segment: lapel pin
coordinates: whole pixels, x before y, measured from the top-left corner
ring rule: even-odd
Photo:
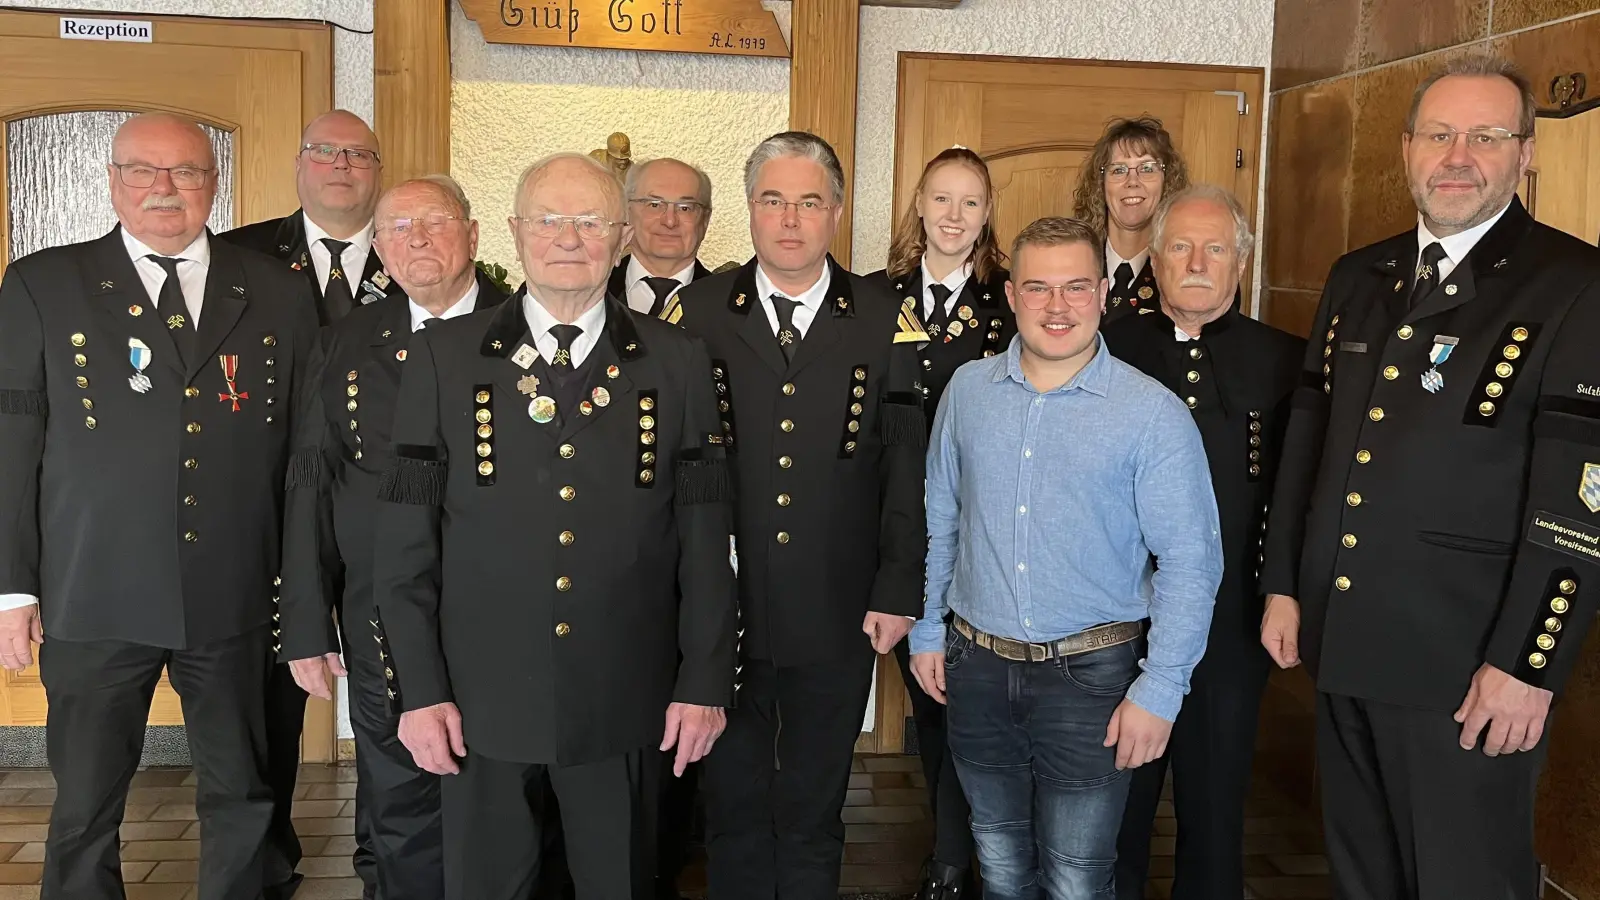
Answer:
[[[529,415],[536,423],[545,424],[555,419],[556,409],[556,403],[554,399],[548,396],[537,396],[529,403]]]
[[[372,275],[371,280],[374,285],[381,289],[386,289],[390,283],[391,279],[381,269]]]
[[[580,413],[585,416],[592,415],[594,408],[590,401],[587,400],[580,402],[579,409]]]
[[[620,376],[620,369],[614,365],[609,365],[606,371],[607,378],[614,380]]]
[[[592,390],[592,402],[597,407],[605,407],[609,405],[610,401],[610,395],[608,389],[598,386]]]
[[[184,316],[180,315],[174,315],[169,317],[166,321],[167,326],[171,329],[180,329],[184,327],[186,323]]]
[[[1393,291],[1398,292],[1402,290],[1404,286],[1404,280],[1397,280],[1394,286]]]
[[[386,339],[390,337],[392,333],[391,329],[386,329],[381,332],[381,337]]]
[[[517,385],[519,392],[532,396],[537,394],[540,383],[540,380],[534,375],[530,374],[518,380]]]
[[[520,368],[527,369],[533,364],[538,355],[534,348],[526,344],[521,344],[511,357],[511,361]],[[495,341],[492,345],[496,350],[500,349],[500,341]]]
[[[630,353],[636,351],[638,348],[638,344],[635,342],[631,342],[626,345],[625,350]]]
[[[244,295],[245,291],[244,287],[236,285],[232,288],[236,294],[240,295]]]
[[[400,349],[396,354],[396,359],[402,362],[406,360],[407,356],[407,351],[404,349]]]
[[[288,253],[292,247],[286,244],[280,244],[278,250],[283,253]]]
[[[1452,297],[1458,293],[1458,286],[1454,284],[1447,284],[1445,287],[1445,294]]]
[[[500,350],[503,346],[502,342],[498,340],[491,341],[491,348],[495,350]]]
[[[141,316],[143,311],[141,306],[136,304],[131,306],[127,309],[130,316],[136,317]]]
[[[742,294],[737,295],[734,301],[735,305],[741,307],[745,304],[746,300],[746,295]]]
[[[100,284],[101,289],[106,290],[112,289],[114,286],[114,282],[108,280],[106,281],[102,281]]]

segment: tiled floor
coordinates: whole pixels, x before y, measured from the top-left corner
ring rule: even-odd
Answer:
[[[845,812],[847,843],[842,876],[845,892],[903,896],[912,892],[930,840],[931,828],[919,761],[912,756],[858,757]],[[187,770],[162,769],[139,772],[128,801],[122,856],[128,900],[194,900],[199,827],[195,820],[193,777]],[[1317,825],[1298,807],[1267,789],[1258,789],[1250,801],[1245,860],[1249,889],[1260,900],[1313,900],[1330,897]],[[354,767],[307,766],[302,771],[294,810],[306,857],[299,869],[308,877],[296,900],[353,900],[360,897],[360,881],[352,876]],[[37,900],[53,783],[48,772],[27,770],[0,773],[0,900]],[[1166,802],[1157,821],[1149,898],[1168,898],[1176,825]],[[703,869],[697,864],[684,877],[685,894],[695,895],[704,887]]]

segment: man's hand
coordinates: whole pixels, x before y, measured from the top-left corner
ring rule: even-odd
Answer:
[[[415,763],[424,770],[437,775],[458,774],[460,769],[456,758],[464,758],[466,751],[462,728],[462,717],[456,705],[452,701],[402,713],[398,729],[398,736],[406,748],[412,753]]]
[[[25,606],[0,612],[0,668],[19,672],[33,664],[32,643],[43,643],[42,621],[39,615],[38,603],[30,603]]]
[[[296,684],[310,695],[329,701],[333,701],[332,677],[344,677],[348,674],[343,664],[339,653],[334,652],[318,657],[293,660],[288,664]]]
[[[1117,746],[1116,768],[1120,770],[1139,767],[1165,754],[1173,724],[1124,699],[1110,718],[1103,747]]]
[[[911,658],[911,671],[924,693],[941,704],[946,704],[945,656],[943,652],[914,653]]]
[[[915,621],[905,616],[868,611],[865,617],[862,630],[871,639],[874,650],[879,654],[888,654],[896,644],[908,634]]]
[[[1298,644],[1300,617],[1299,607],[1295,598],[1279,594],[1268,594],[1261,626],[1261,642],[1275,662],[1284,670],[1299,665]]]
[[[672,702],[667,709],[664,739],[659,749],[664,752],[676,746],[677,752],[674,764],[674,776],[681,777],[689,764],[699,761],[708,754],[726,726],[726,714],[723,708]]]
[[[1472,750],[1486,724],[1489,730],[1484,737],[1483,752],[1488,756],[1533,750],[1541,739],[1554,693],[1524,683],[1486,662],[1475,674],[1464,702],[1454,715],[1455,722],[1463,723],[1460,744],[1463,749]]]

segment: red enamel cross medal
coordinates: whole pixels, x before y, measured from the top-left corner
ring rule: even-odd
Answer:
[[[238,355],[220,355],[219,360],[228,390],[224,393],[219,393],[219,402],[232,402],[232,412],[240,411],[240,400],[249,398],[248,392],[242,392],[238,391],[235,384],[239,359]]]

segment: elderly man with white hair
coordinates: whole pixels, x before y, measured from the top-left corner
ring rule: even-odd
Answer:
[[[1116,890],[1121,900],[1143,900],[1149,862],[1150,835],[1167,770],[1172,769],[1178,826],[1174,898],[1237,898],[1243,895],[1243,828],[1259,705],[1271,661],[1257,639],[1264,604],[1258,581],[1260,543],[1305,342],[1241,314],[1236,291],[1254,244],[1244,210],[1230,192],[1211,185],[1194,185],[1165,198],[1153,216],[1151,259],[1159,289],[1159,303],[1114,323],[1103,332],[1111,353],[1165,385],[1188,405],[1205,445],[1221,528],[1225,568],[1214,606],[1205,655],[1193,672],[1190,693],[1176,719],[1166,753],[1134,771],[1118,844]]]
[[[658,750],[677,749],[676,774],[704,755],[721,732],[734,691],[737,614],[729,547],[732,498],[708,356],[701,342],[663,322],[633,313],[605,288],[628,236],[620,186],[609,172],[584,155],[559,154],[530,166],[519,182],[511,226],[528,282],[504,305],[447,321],[414,336],[406,352],[393,436],[394,463],[381,479],[375,545],[376,626],[401,715],[398,733],[420,768],[441,775],[446,900],[522,900],[539,876],[546,777],[559,801],[568,863],[580,897],[620,899],[648,894],[653,879]]]

